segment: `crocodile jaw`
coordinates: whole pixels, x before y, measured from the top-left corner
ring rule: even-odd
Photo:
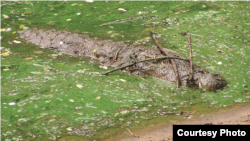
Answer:
[[[221,75],[217,74],[210,73],[206,73],[205,75],[204,73],[200,80],[200,84],[202,89],[213,91],[218,90],[216,89],[220,89],[226,86],[227,86],[227,82],[226,81]]]

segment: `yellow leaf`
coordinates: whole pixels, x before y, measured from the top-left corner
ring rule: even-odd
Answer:
[[[97,99],[95,100],[98,100],[102,98],[99,96],[95,98]]]
[[[67,19],[67,21],[71,21],[71,19]]]
[[[51,11],[55,10],[54,7],[51,7],[50,9]]]
[[[21,23],[20,28],[23,28],[24,26],[24,24],[22,24]]]
[[[209,66],[208,68],[214,69],[216,67],[214,66]]]
[[[38,117],[36,118],[38,119],[44,117],[43,115]]]
[[[120,112],[121,114],[125,114],[129,112],[126,110]]]
[[[17,32],[15,31],[11,33],[15,34]]]
[[[75,6],[79,4],[78,3],[75,3],[71,4],[71,6]]]
[[[49,122],[52,122],[56,120],[57,119],[50,119]]]
[[[77,84],[77,87],[81,89],[82,88],[84,87],[80,84]]]
[[[10,52],[5,52],[0,55],[4,56],[9,56]]]
[[[9,16],[4,14],[2,15],[5,19],[8,18],[9,18]]]
[[[30,11],[25,11],[24,14],[30,14],[32,12]]]
[[[146,28],[145,31],[152,31],[154,29],[152,28]]]
[[[32,60],[34,58],[32,57],[27,57],[29,58],[25,58],[25,60]]]
[[[69,99],[70,102],[74,102],[74,99]]]

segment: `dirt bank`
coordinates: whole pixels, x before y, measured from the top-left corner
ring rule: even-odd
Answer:
[[[249,103],[245,105],[244,105],[227,108],[220,109],[217,111],[213,113],[207,114],[195,115],[195,117],[191,119],[190,120],[186,119],[182,121],[171,121],[168,126],[162,127],[153,127],[150,129],[145,129],[142,131],[136,132],[138,131],[131,131],[131,133],[128,131],[125,132],[121,135],[107,139],[107,141],[157,141],[161,141],[172,140],[172,125],[175,124],[175,125],[182,124],[194,124],[198,125],[203,124],[216,124],[220,125],[221,124],[225,125],[226,124],[231,124],[250,125],[250,103]],[[134,135],[131,134],[133,132]]]

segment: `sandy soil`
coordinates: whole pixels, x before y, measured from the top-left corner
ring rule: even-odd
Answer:
[[[224,108],[212,113],[213,114],[206,114],[198,115],[192,119],[178,122],[177,121],[173,121],[168,125],[164,127],[152,127],[152,129],[146,129],[143,131],[136,132],[134,131],[130,131],[129,129],[121,135],[107,139],[110,141],[168,141],[172,140],[172,125],[175,124],[175,125],[182,124],[194,124],[198,125],[211,124],[224,124],[222,125],[228,124],[233,125],[231,124],[250,125],[250,103],[244,105],[231,108]]]

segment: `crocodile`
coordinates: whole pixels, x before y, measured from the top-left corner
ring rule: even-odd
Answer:
[[[47,30],[39,29],[34,28],[34,29],[19,31],[20,37],[28,42],[33,43],[40,46],[44,48],[55,49],[60,51],[65,54],[73,56],[82,56],[94,58],[99,60],[102,65],[109,66],[117,68],[142,60],[146,59],[164,57],[164,56],[158,49],[154,48],[147,48],[140,46],[136,46],[124,43],[125,42],[115,42],[111,40],[101,40],[92,38],[86,34],[82,34],[72,33],[68,31]],[[179,56],[177,52],[164,48],[164,51],[169,53],[171,57],[176,57],[181,59],[172,59],[175,61],[177,69],[179,76],[180,85],[190,87],[199,87],[205,90],[213,91],[224,88],[228,84],[222,75],[212,73],[196,65],[193,65],[193,78],[191,82],[189,78],[190,72],[190,64],[188,60],[183,58]],[[158,78],[164,80],[172,82],[176,82],[175,72],[169,60],[170,59],[160,59],[156,60],[155,60],[138,63],[132,66],[125,68],[124,70],[130,73],[135,75],[146,76],[150,76]]]

